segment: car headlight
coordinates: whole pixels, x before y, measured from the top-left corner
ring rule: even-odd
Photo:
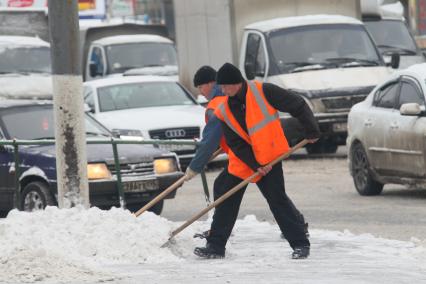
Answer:
[[[175,172],[177,171],[177,167],[176,162],[174,159],[170,158],[162,158],[158,159],[155,159],[154,162],[154,170],[156,174],[163,174]]]
[[[98,163],[96,164],[88,164],[87,166],[88,178],[89,180],[100,179],[111,179],[112,177],[111,173],[108,169],[105,163]]]

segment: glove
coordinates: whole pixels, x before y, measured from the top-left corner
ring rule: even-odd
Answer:
[[[195,177],[198,173],[194,171],[189,167],[186,170],[185,175],[185,179],[183,180],[187,181],[191,180],[194,176]]]

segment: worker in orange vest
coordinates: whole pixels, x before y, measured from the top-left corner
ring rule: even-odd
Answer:
[[[254,181],[267,201],[275,219],[281,231],[293,250],[292,258],[296,259],[307,258],[310,252],[310,244],[302,215],[287,195],[285,191],[282,163],[278,163],[272,167],[267,164],[290,149],[279,119],[278,111],[286,112],[297,118],[305,129],[306,138],[311,143],[316,142],[320,136],[320,132],[311,110],[301,96],[292,93],[273,84],[253,81],[246,81],[237,67],[229,63],[225,63],[219,70],[216,77],[216,82],[227,97],[226,101],[216,108],[215,115],[220,119],[226,143],[229,147],[229,162],[226,172],[226,177],[222,182],[221,187],[215,187],[215,200],[255,172],[260,174]],[[205,247],[196,247],[193,253],[203,258],[223,258],[225,254],[225,247],[237,218],[239,209],[246,186],[227,199],[215,209],[212,223]]]

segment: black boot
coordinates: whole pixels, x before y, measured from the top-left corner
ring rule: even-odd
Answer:
[[[308,246],[302,246],[298,247],[295,247],[293,252],[292,255],[292,259],[305,259],[309,256],[310,252],[310,247]]]
[[[225,249],[218,249],[212,246],[211,244],[207,243],[205,247],[196,247],[194,250],[194,254],[202,258],[209,259],[213,259],[224,258],[225,256]]]

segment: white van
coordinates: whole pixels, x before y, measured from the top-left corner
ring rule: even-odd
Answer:
[[[334,15],[313,15],[296,17],[280,18],[253,23],[245,27],[240,54],[240,69],[247,79],[255,79],[276,84],[299,93],[306,101],[313,111],[322,132],[322,137],[320,141],[307,147],[308,153],[331,153],[336,152],[338,145],[345,145],[347,133],[347,116],[351,106],[363,100],[374,87],[391,73],[391,69],[387,67],[377,47],[361,21],[350,17]],[[304,137],[301,125],[293,118],[286,114],[282,114],[282,123],[287,137],[292,144]],[[397,61],[392,61],[393,67],[397,67]]]

